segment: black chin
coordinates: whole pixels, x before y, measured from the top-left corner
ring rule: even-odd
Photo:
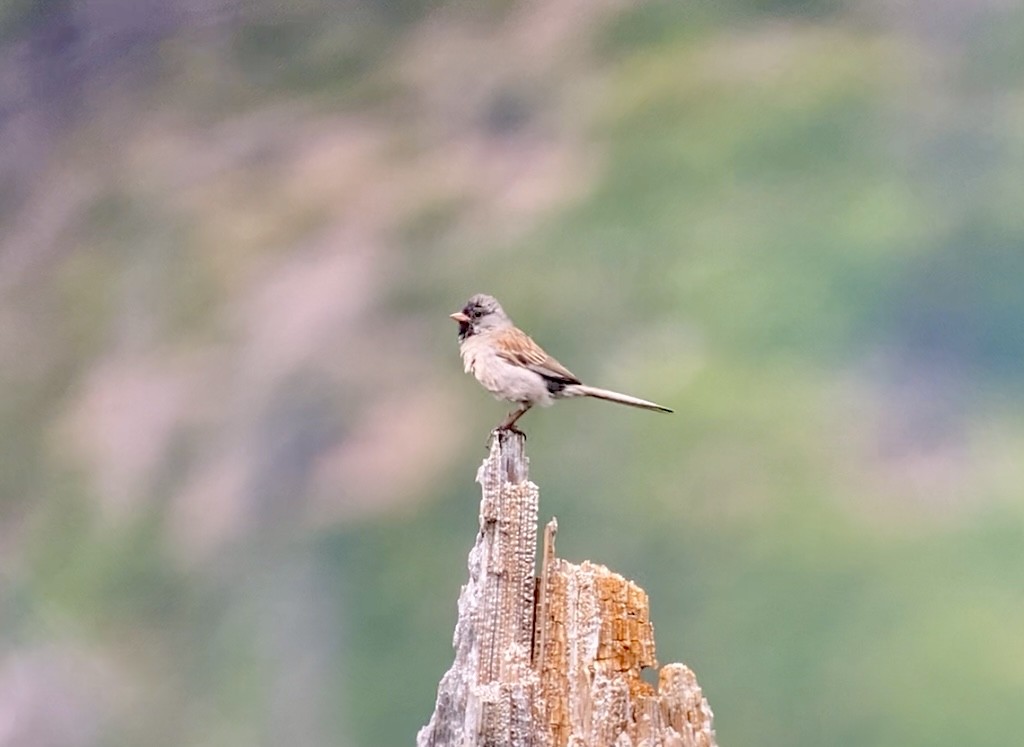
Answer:
[[[459,340],[461,342],[473,335],[472,325],[468,322],[459,322],[459,332],[458,334]]]

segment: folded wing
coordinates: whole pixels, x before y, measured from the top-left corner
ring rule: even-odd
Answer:
[[[535,372],[554,383],[565,385],[581,383],[577,377],[555,359],[549,355],[527,335],[517,328],[513,327],[502,331],[498,343],[499,355],[510,362],[524,367]]]

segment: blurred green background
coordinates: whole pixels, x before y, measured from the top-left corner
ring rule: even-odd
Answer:
[[[1024,5],[990,0],[907,1],[720,0],[716,2],[383,2],[379,0],[4,0],[0,15],[0,746],[409,745],[432,711],[437,683],[450,662],[455,603],[476,529],[478,488],[473,481],[488,429],[506,412],[461,371],[450,313],[476,291],[495,293],[516,321],[583,379],[673,406],[673,417],[577,401],[524,418],[543,519],[560,518],[560,555],[605,563],[648,589],[660,659],[692,665],[713,708],[722,745],[1007,746],[1024,731],[1024,51]]]

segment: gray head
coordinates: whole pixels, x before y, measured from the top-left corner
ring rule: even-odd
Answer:
[[[509,326],[512,322],[494,297],[486,294],[476,294],[469,299],[461,311],[451,314],[451,318],[459,323],[459,339],[462,341],[475,334],[482,332]]]

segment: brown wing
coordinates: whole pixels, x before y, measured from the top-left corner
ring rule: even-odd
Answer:
[[[569,384],[577,384],[582,383],[569,370],[548,354],[527,335],[516,327],[510,327],[499,334],[497,340],[500,356],[511,362],[529,369],[547,378]]]

